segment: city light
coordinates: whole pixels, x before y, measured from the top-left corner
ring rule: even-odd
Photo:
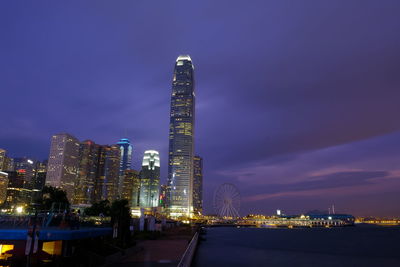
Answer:
[[[20,214],[23,212],[23,207],[22,206],[18,206],[16,209],[16,211],[19,215]]]

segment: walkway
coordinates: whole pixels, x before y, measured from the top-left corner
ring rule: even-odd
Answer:
[[[191,230],[175,228],[168,231],[166,235],[156,240],[146,240],[138,241],[136,246],[127,250],[126,255],[117,257],[117,259],[113,256],[105,266],[113,267],[118,266],[177,266],[192,236]]]

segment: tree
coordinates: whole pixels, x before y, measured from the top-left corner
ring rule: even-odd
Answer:
[[[130,210],[127,199],[122,199],[120,200],[116,200],[112,203],[111,208],[111,223],[113,227],[117,227],[117,242],[121,247],[125,247],[129,245],[130,237],[130,229],[129,229],[131,217],[130,212]]]
[[[70,204],[68,200],[66,192],[58,188],[57,188],[50,186],[44,186],[43,190],[42,191],[43,195],[42,200],[42,209],[47,210],[61,208],[59,209],[68,210],[70,205]]]
[[[93,216],[98,216],[101,214],[103,214],[105,216],[110,216],[110,212],[111,208],[110,203],[108,200],[102,200],[104,201],[97,202],[92,204],[92,206],[85,209],[84,212],[86,215]]]

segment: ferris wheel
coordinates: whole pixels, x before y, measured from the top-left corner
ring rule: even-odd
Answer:
[[[219,217],[229,217],[233,218],[235,217],[239,217],[240,201],[240,194],[237,188],[232,184],[228,183],[224,183],[215,191],[214,198],[214,207],[215,211]]]

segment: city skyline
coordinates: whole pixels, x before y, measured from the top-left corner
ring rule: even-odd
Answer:
[[[400,39],[398,33],[400,26],[397,11],[400,3],[393,1],[378,3],[371,1],[340,3],[264,3],[260,1],[244,5],[230,3],[228,10],[223,3],[188,3],[183,7],[175,3],[160,3],[155,10],[151,4],[100,5],[71,4],[70,10],[59,4],[28,3],[23,7],[16,3],[1,3],[0,13],[4,28],[4,40],[1,44],[0,80],[3,102],[2,122],[6,125],[0,132],[0,146],[13,157],[27,157],[42,160],[48,157],[51,135],[64,131],[81,140],[91,139],[101,144],[113,144],[122,137],[129,138],[135,148],[132,168],[139,170],[143,152],[151,147],[161,152],[161,183],[165,183],[167,175],[170,82],[176,56],[189,53],[196,67],[196,152],[204,158],[204,210],[212,214],[212,193],[221,184],[227,182],[237,185],[243,198],[241,214],[254,213],[272,214],[278,208],[287,213],[299,213],[314,209],[328,209],[333,203],[338,211],[358,215],[380,215],[395,216],[399,214],[400,188],[400,129],[399,114],[400,84],[398,67]],[[151,21],[143,10],[151,11],[155,18]]]

